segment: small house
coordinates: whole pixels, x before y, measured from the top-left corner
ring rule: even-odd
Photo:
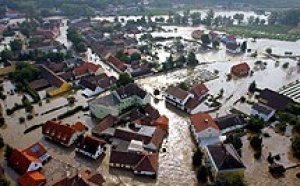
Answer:
[[[231,74],[232,74],[239,77],[246,76],[249,74],[250,70],[250,69],[249,65],[245,62],[243,63],[242,63],[232,66],[231,70]]]
[[[99,139],[95,137],[90,136],[86,135],[88,136],[83,136],[79,137],[76,148],[76,152],[77,152],[93,159],[98,159],[105,151],[105,146],[106,142],[103,140]]]

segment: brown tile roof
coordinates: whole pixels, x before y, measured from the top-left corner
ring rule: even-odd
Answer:
[[[138,172],[145,171],[153,172],[157,173],[158,167],[158,155],[155,153],[156,154],[146,155],[133,167],[134,172],[135,171],[140,171]]]
[[[153,107],[152,106],[152,105],[148,103],[148,104],[144,106],[142,110],[144,111],[145,115],[149,117],[154,120],[155,119],[157,119],[160,115],[158,111],[158,110]]]
[[[57,63],[49,62],[51,63],[46,64],[47,68],[48,68],[55,73],[63,72],[65,70],[66,66],[66,64],[64,63]]]
[[[99,146],[102,146],[106,144],[107,143],[103,140],[99,139],[98,138],[87,135],[88,136],[83,137],[83,136],[78,139],[77,148],[89,153],[94,154],[97,152]]]
[[[200,103],[197,99],[193,98],[189,98],[185,105],[186,108],[189,109],[193,109],[197,107]]]
[[[112,116],[112,115],[109,114],[109,115],[104,118],[101,122],[92,129],[92,133],[95,135],[98,135],[105,130],[113,126],[113,125],[117,120],[117,118]]]
[[[192,125],[194,125],[196,132],[200,132],[210,127],[214,128],[218,130],[219,130],[219,128],[215,122],[211,117],[210,115],[206,113],[201,112],[190,116],[190,120]]]
[[[165,135],[166,134],[165,131],[159,128],[156,128],[156,129],[150,142],[149,141],[149,145],[150,143],[154,145],[157,149],[158,150],[162,143]]]
[[[51,137],[51,139],[58,142],[62,144],[68,144],[73,135],[78,131],[84,131],[88,128],[81,123],[77,122],[75,125],[71,126],[67,124],[62,124],[58,122],[52,121],[48,121],[43,125],[42,130],[43,135],[45,135]]]
[[[75,74],[74,76],[73,72],[66,72],[60,75],[59,76],[66,81],[70,81],[74,79],[75,78]]]
[[[93,63],[87,62],[84,63],[84,64],[78,67],[73,70],[74,74],[77,76],[83,75],[89,73],[93,73],[97,72],[100,67],[101,69],[101,66]]]
[[[169,126],[168,128],[169,124],[169,118],[164,115],[162,116],[160,116],[157,120],[153,122],[153,126],[154,125],[166,131],[167,133]]]
[[[118,163],[119,164],[128,165],[132,167],[136,166],[139,161],[141,160],[144,155],[140,153],[132,152],[126,152],[114,150],[111,150],[110,158],[109,163],[114,163],[114,164]]]
[[[116,79],[114,77],[110,77],[105,74],[101,74],[103,75],[95,76],[88,76],[81,78],[80,82],[78,83],[83,86],[85,86],[84,87],[94,91],[98,86],[102,88],[102,89],[106,89],[110,87],[110,86],[116,82]]]
[[[125,62],[123,62],[111,54],[107,54],[106,58],[105,56],[107,62],[111,63],[111,64],[119,70],[123,72],[127,69],[126,65],[123,63]]]
[[[45,79],[38,79],[40,80],[35,80],[29,83],[30,88],[34,89],[35,90],[40,90],[51,86],[49,82]]]
[[[207,87],[206,87],[204,83],[201,82],[201,83],[195,85],[190,88],[189,92],[193,94],[195,97],[195,99],[198,99],[209,91]]]
[[[27,155],[22,152],[22,150],[18,149],[14,149],[9,159],[9,163],[12,168],[17,172],[20,174],[24,174],[26,173],[28,169],[31,164],[31,163],[36,162],[40,162],[40,160],[32,156]]]
[[[105,181],[104,178],[101,173],[89,169],[85,169],[81,171],[76,175],[70,178],[64,178],[56,183],[51,186],[101,186],[103,185]]]
[[[147,92],[141,88],[136,84],[134,83],[130,83],[132,84],[129,84],[125,86],[123,86],[117,89],[116,91],[122,100],[123,99],[130,97],[134,95],[136,95],[143,99],[147,94]]]
[[[23,175],[18,178],[18,182],[20,185],[21,186],[38,186],[42,185],[46,183],[46,178],[43,174],[38,171],[32,171],[34,172],[29,172]]]
[[[250,68],[248,64],[245,62],[232,66],[231,71],[231,72],[236,74],[245,73],[249,72]]]
[[[149,142],[152,140],[152,136],[148,136],[140,134],[136,132],[122,129],[121,128],[117,128],[115,131],[115,133],[114,137],[122,139],[128,141],[134,140],[141,141],[145,144],[151,143]]]
[[[38,66],[40,67],[41,73],[44,79],[46,79],[51,85],[55,87],[59,87],[63,84],[67,82],[61,78],[52,71],[50,69],[43,65]]]
[[[167,94],[172,95],[172,96],[177,98],[181,100],[184,100],[189,94],[188,92],[180,88],[173,86],[169,86],[166,91]]]
[[[235,169],[244,169],[245,167],[240,157],[232,145],[233,144],[218,144],[216,145],[211,145],[207,146],[207,148],[215,164],[219,171],[225,171]]]

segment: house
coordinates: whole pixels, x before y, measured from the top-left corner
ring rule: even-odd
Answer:
[[[165,97],[166,102],[167,102],[183,110],[185,109],[185,105],[189,99],[193,97],[193,95],[186,91],[180,88],[173,86],[169,86],[165,92]]]
[[[92,129],[92,134],[97,137],[101,137],[106,135],[109,134],[109,136],[113,136],[114,134],[114,129],[112,128],[111,127],[116,123],[117,119],[117,118],[109,114],[110,115],[108,115],[97,125]]]
[[[97,95],[104,91],[105,91],[115,84],[117,80],[116,79],[115,77],[111,76],[110,77],[105,74],[100,74],[102,75],[94,76],[88,76],[82,77],[79,83],[84,89],[82,93],[84,96],[89,97]]]
[[[74,125],[64,124],[60,122],[52,121],[47,121],[42,127],[42,134],[47,138],[53,141],[68,147],[72,145],[78,138],[78,137],[82,135],[86,132],[88,128],[80,122],[78,122]]]
[[[124,71],[128,68],[127,67],[124,63],[125,62],[123,62],[111,54],[109,52],[105,57],[105,59],[108,64],[109,65],[113,68],[118,72],[126,72]]]
[[[17,172],[22,175],[28,172],[36,171],[42,168],[42,162],[37,158],[33,156],[28,155],[25,153],[20,149],[14,149],[11,154],[10,158],[9,159],[9,166]]]
[[[71,90],[72,85],[67,82],[63,79],[57,75],[52,71],[50,69],[43,65],[40,65],[39,68],[43,77],[43,79],[47,80],[54,88],[46,91],[48,92],[45,93],[51,97],[53,97],[63,93],[65,93]]]
[[[221,178],[231,173],[238,173],[243,174],[246,167],[235,149],[232,144],[215,144],[213,145],[209,145],[204,148],[205,150],[206,160],[207,166],[211,167],[212,172],[214,177],[217,178]]]
[[[128,66],[127,71],[132,77],[136,77],[145,75],[151,72],[151,70],[150,65],[145,63],[141,63],[140,61],[134,61]]]
[[[79,137],[76,148],[76,152],[80,153],[93,159],[98,159],[105,151],[105,146],[106,142],[103,140],[99,139],[95,137],[90,136],[86,135],[88,136],[83,136]]]
[[[128,152],[113,150],[112,149],[109,163],[110,167],[115,167],[133,170],[134,174],[140,175],[155,176],[157,175],[158,167],[158,154],[154,153],[150,154],[147,154],[135,152],[126,151]]]
[[[165,92],[165,101],[169,103],[190,114],[194,114],[200,112],[201,110],[201,106],[200,101],[199,101],[193,97],[195,97],[193,93],[193,92],[186,91],[180,88],[173,86],[169,86],[167,90]]]
[[[37,144],[34,144],[27,148],[22,150],[22,153],[26,153],[24,154],[34,157],[38,159],[43,163],[47,162],[51,157],[51,156],[47,151],[40,143],[35,143]]]
[[[41,186],[46,184],[46,178],[43,174],[38,171],[31,171],[33,172],[28,172],[18,178],[18,182],[20,186]]]
[[[289,107],[292,102],[292,100],[286,96],[277,92],[274,91],[267,88],[261,91],[258,99],[259,103],[263,104],[277,111],[282,111]]]
[[[233,54],[239,54],[241,51],[240,45],[235,41],[233,42],[226,42],[226,52]]]
[[[270,120],[269,119],[273,117],[276,111],[277,110],[272,109],[272,108],[262,104],[256,103],[258,104],[254,104],[251,109],[251,115],[253,116],[257,116],[262,119],[266,122]]]
[[[208,89],[204,83],[200,82],[199,84],[196,84],[191,87],[189,91],[190,93],[194,95],[194,98],[200,101],[204,99],[204,98],[208,96],[209,89]]]
[[[71,177],[66,177],[59,181],[53,184],[52,186],[103,186],[105,182],[105,180],[101,173],[98,172],[93,170],[87,169],[83,169],[85,170],[82,170],[77,174]]]
[[[249,65],[245,62],[243,63],[242,63],[232,66],[231,70],[231,74],[232,74],[239,77],[246,76],[249,74],[250,70],[250,69]]]
[[[89,107],[92,115],[98,118],[104,118],[108,115],[110,114],[113,116],[118,116],[123,110],[128,108],[132,106],[141,106],[145,105],[150,102],[150,94],[149,94],[137,85],[137,84],[132,83],[125,86],[121,87],[114,91],[110,94],[91,101],[89,103]]]
[[[224,134],[230,132],[234,130],[243,128],[248,123],[243,116],[236,114],[231,114],[227,115],[220,117],[214,119],[215,122],[219,128],[222,134]]]
[[[203,112],[199,112],[201,113],[194,114],[190,116],[190,129],[193,136],[199,145],[203,144],[202,140],[204,140],[208,138],[219,138],[219,137],[221,134],[221,132],[217,124],[216,123],[209,114]]]
[[[93,63],[87,62],[84,63],[84,64],[78,67],[74,68],[73,72],[76,78],[77,79],[78,79],[84,76],[92,75],[97,76],[104,73],[104,69],[99,65]]]
[[[154,121],[152,125],[156,126],[167,132],[168,132],[169,126],[169,118],[164,115],[161,116]]]

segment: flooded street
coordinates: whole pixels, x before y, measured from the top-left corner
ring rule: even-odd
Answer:
[[[15,103],[21,103],[22,95],[15,94],[7,97],[1,104],[6,123],[0,130],[5,142],[14,147],[23,148],[40,141],[54,158],[54,162],[60,161],[76,170],[87,167],[99,170],[104,176],[108,185],[127,185],[150,186],[155,185],[190,186],[197,185],[197,180],[192,165],[192,156],[195,145],[190,135],[188,115],[165,103],[162,92],[170,85],[179,83],[186,80],[202,81],[201,76],[214,74],[215,78],[205,83],[209,90],[209,94],[216,95],[223,88],[224,96],[220,101],[223,105],[219,110],[212,114],[213,117],[227,114],[235,101],[247,93],[249,84],[255,81],[259,88],[269,88],[275,90],[300,78],[300,71],[296,61],[288,59],[281,59],[277,67],[275,61],[264,57],[265,49],[271,47],[274,53],[283,55],[285,51],[293,51],[293,55],[300,55],[300,41],[294,42],[289,42],[265,39],[258,39],[256,43],[246,39],[248,43],[248,48],[258,52],[258,58],[252,58],[247,54],[234,56],[227,54],[222,44],[219,50],[197,52],[196,56],[200,63],[197,67],[181,69],[169,73],[146,77],[136,80],[136,83],[152,94],[155,88],[159,88],[162,100],[152,100],[152,104],[162,115],[166,115],[169,119],[169,134],[163,143],[159,158],[159,167],[157,180],[136,177],[129,171],[120,170],[109,168],[109,147],[106,151],[106,155],[99,160],[91,161],[75,154],[74,147],[65,148],[44,139],[40,128],[26,134],[23,133],[27,128],[50,120],[67,111],[79,105],[86,106],[89,100],[81,95],[81,90],[59,97],[51,99],[48,104],[44,98],[41,107],[35,103],[34,108],[35,117],[31,120],[27,120],[24,124],[19,124],[19,118],[28,116],[24,109],[17,111],[12,116],[7,116],[5,110],[14,106]],[[295,177],[295,173],[300,171],[299,168],[288,171],[285,178],[275,179],[268,174],[266,161],[260,162],[253,159],[253,152],[246,137],[243,137],[243,159],[249,169],[246,170],[245,175],[250,185],[257,186],[271,185],[278,186],[288,185],[297,186],[299,182]],[[264,160],[270,151],[275,154],[282,153],[282,162],[297,162],[287,154],[290,143],[289,139],[283,137],[268,129],[269,134],[276,137],[278,144],[266,139],[263,154]],[[191,33],[197,29],[206,29],[202,27],[189,27],[163,26],[163,28],[172,32],[153,32],[152,36],[173,37],[180,36],[185,39],[191,39]],[[247,62],[254,71],[252,76],[227,81],[227,76],[232,66],[241,62]],[[80,112],[61,121],[72,124],[78,121],[85,123],[91,129],[100,122],[90,117],[89,112]],[[102,66],[108,75],[118,77],[116,72],[88,48],[86,60]],[[57,175],[48,181],[50,183],[66,175],[70,168],[63,166],[57,163],[48,163],[46,169],[51,171],[47,175],[54,174],[57,169]],[[68,27],[64,18],[61,35],[56,39],[64,44],[67,48],[71,47],[71,43],[67,41],[66,34]],[[171,54],[162,49],[157,49],[160,64]],[[10,92],[14,87],[10,81],[4,80],[4,92]],[[66,105],[68,95],[74,95],[77,101],[73,106]],[[254,64],[258,59],[266,63],[266,69],[260,69]],[[17,174],[9,170],[8,175],[13,178],[17,179]],[[290,64],[288,69],[283,69],[281,65],[288,61]],[[46,111],[61,106],[61,109],[45,114]],[[119,17],[124,19],[139,18],[139,16]],[[40,95],[44,96],[46,91],[40,91]],[[233,15],[237,12],[230,12],[225,15]],[[100,17],[110,20],[114,17]],[[216,14],[224,15],[224,12],[216,12]],[[247,16],[254,15],[251,11]],[[238,108],[244,105],[237,105]],[[163,42],[166,44],[171,42]],[[198,47],[190,45],[194,48]]]

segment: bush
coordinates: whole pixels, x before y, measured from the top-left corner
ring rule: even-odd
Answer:
[[[249,123],[246,128],[254,132],[259,133],[261,132],[261,129],[263,129],[265,124],[265,122],[261,119],[257,117],[252,117],[249,122]]]
[[[20,117],[19,119],[19,123],[24,123],[25,122],[25,118],[24,117]]]
[[[262,152],[260,151],[256,151],[254,154],[254,158],[258,160],[259,159],[261,158]]]
[[[29,120],[33,119],[33,115],[32,114],[28,114],[27,116],[27,120]]]
[[[255,150],[257,151],[261,151],[262,149],[262,137],[258,135],[254,135],[256,136],[251,137],[250,142],[251,147]]]
[[[208,180],[208,170],[205,166],[201,166],[198,170],[197,173],[197,177],[198,181],[202,183],[206,183]]]
[[[289,66],[289,62],[287,62],[283,64],[282,67],[282,68],[287,69]]]
[[[60,120],[66,118],[75,114],[80,111],[83,111],[84,109],[84,107],[82,106],[76,106],[78,107],[73,108],[75,109],[69,110],[66,112],[58,116],[59,121]]]
[[[8,116],[13,114],[14,112],[14,111],[10,109],[6,109],[6,112]]]
[[[5,152],[4,151],[4,156],[6,160],[9,160],[10,157],[12,153],[12,151],[15,149],[10,146],[10,145],[6,145]]]
[[[299,135],[295,137],[294,137],[292,141],[292,149],[294,156],[297,156],[295,157],[300,158],[300,137]]]
[[[202,151],[197,148],[197,152],[196,150],[192,158],[192,162],[194,167],[200,166],[202,163],[203,154]]]
[[[223,183],[222,185],[227,186],[247,186],[247,183],[242,174],[234,173],[232,173],[230,174],[224,178]]]

